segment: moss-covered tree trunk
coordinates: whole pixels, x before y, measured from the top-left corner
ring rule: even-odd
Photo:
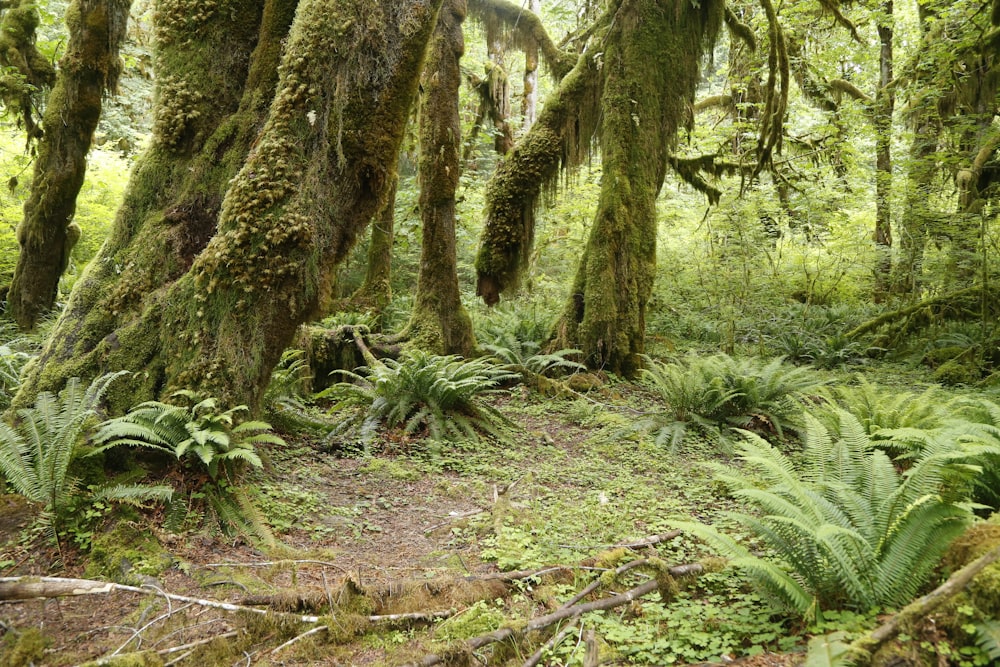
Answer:
[[[557,325],[556,346],[582,348],[589,366],[631,376],[639,369],[644,346],[646,304],[653,286],[657,234],[655,201],[664,178],[669,148],[689,113],[698,77],[700,56],[706,44],[712,42],[725,11],[723,2],[706,1],[696,4],[681,0],[663,3],[655,0],[624,0],[606,44],[603,67],[605,79],[602,101],[601,147],[603,172],[600,199],[589,239],[565,312]]]
[[[36,48],[36,33],[40,18],[35,0],[9,0],[0,4],[0,67],[6,68],[20,76],[5,76],[0,89],[0,101],[7,110],[16,112],[24,126],[29,145],[43,134],[35,118],[35,107],[39,96],[54,85],[56,74],[51,62]]]
[[[49,97],[42,125],[44,133],[39,142],[30,196],[24,207],[24,215],[17,232],[20,252],[8,296],[8,312],[23,330],[33,329],[39,318],[54,306],[60,277],[69,263],[69,255],[80,231],[70,227],[86,171],[86,159],[101,112],[104,96],[116,89],[121,68],[119,50],[125,35],[131,0],[75,0],[68,8],[66,17],[69,39],[55,85]]]
[[[462,305],[458,286],[455,232],[455,196],[460,170],[461,127],[459,115],[458,96],[461,77],[459,62],[464,50],[462,23],[466,14],[466,0],[444,0],[430,49],[422,83],[423,94],[420,110],[420,161],[419,165],[420,205],[423,230],[421,256],[415,305],[406,333],[415,344],[445,354],[470,355],[475,345],[470,318]]]
[[[88,377],[107,370],[126,369],[135,372],[111,399],[117,408],[183,387],[206,391],[232,403],[256,403],[272,369],[299,324],[317,312],[330,287],[334,270],[384,200],[395,170],[404,119],[411,103],[439,0],[317,0],[285,1],[221,0],[207,9],[199,0],[161,0],[157,17],[160,74],[153,145],[137,168],[110,240],[74,291],[68,307],[16,400],[22,404],[39,390],[58,386],[73,374]],[[295,20],[282,44],[291,11]],[[278,87],[268,84],[278,70]]]
[[[893,73],[893,0],[882,0],[877,27],[880,43],[880,76],[873,109],[873,120],[876,138],[876,219],[874,234],[877,257],[874,294],[876,302],[882,300],[889,290],[892,264],[891,255],[892,240],[891,221],[891,193],[893,181],[891,152],[892,132],[892,120],[895,104]]]
[[[525,133],[535,121],[537,114],[538,92],[537,86],[538,82],[539,46],[535,40],[531,39],[524,45],[525,60],[523,80],[522,107],[522,129]],[[540,11],[540,0],[528,0],[528,10],[537,15]]]

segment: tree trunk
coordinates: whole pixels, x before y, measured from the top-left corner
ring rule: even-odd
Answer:
[[[423,97],[420,112],[420,206],[423,228],[421,257],[416,300],[406,334],[418,346],[444,354],[471,355],[475,345],[471,321],[461,302],[458,284],[455,231],[455,197],[460,171],[461,126],[459,114],[458,95],[461,82],[460,59],[464,51],[462,24],[466,14],[466,0],[444,0],[422,80]]]
[[[880,77],[873,110],[873,116],[876,138],[876,221],[874,235],[877,258],[874,292],[876,302],[882,300],[889,290],[892,263],[891,258],[892,235],[891,228],[891,192],[893,183],[891,153],[892,131],[892,119],[895,103],[892,87],[893,81],[893,0],[883,0],[877,26],[880,43]]]
[[[619,9],[604,52],[601,140],[603,174],[598,208],[584,255],[565,311],[557,327],[555,347],[575,347],[583,350],[589,366],[632,377],[638,370],[644,348],[645,310],[653,286],[657,233],[655,202],[665,174],[669,148],[690,111],[698,78],[700,53],[713,40],[723,17],[724,2],[701,2],[698,7],[684,0],[664,5],[654,0],[626,0]]]
[[[384,200],[395,171],[404,124],[415,91],[425,48],[441,0],[334,0],[268,1],[262,25],[260,2],[247,1],[229,11],[207,11],[192,17],[184,0],[162,0],[160,10],[160,85],[153,145],[138,167],[109,242],[76,288],[67,309],[15,401],[23,405],[39,390],[60,386],[71,374],[86,377],[121,368],[135,371],[110,399],[115,410],[184,387],[213,394],[228,403],[256,404],[274,366],[298,326],[316,312],[328,293],[335,269]],[[281,26],[291,10],[296,13],[284,44]],[[276,70],[280,76],[273,101],[268,82]],[[283,45],[281,68],[274,67]]]
[[[125,35],[131,0],[76,0],[68,7],[66,19],[70,37],[55,85],[49,97],[43,121],[44,134],[39,142],[30,194],[17,234],[20,252],[8,296],[8,312],[23,330],[32,330],[39,319],[54,306],[59,280],[68,265],[70,252],[79,235],[79,230],[69,230],[86,170],[86,159],[101,112],[103,97],[116,89],[121,68],[119,50]]]
[[[394,238],[395,202],[399,177],[393,179],[386,201],[372,225],[367,256],[367,266],[365,278],[362,284],[349,298],[348,309],[354,311],[366,311],[372,313],[376,319],[374,330],[379,332],[383,329],[385,311],[392,299],[391,279],[392,261],[392,253]]]
[[[538,79],[539,47],[536,41],[530,39],[524,46],[525,60],[525,68],[523,80],[522,127],[523,131],[527,132],[535,121],[537,113],[538,92],[537,87]],[[528,0],[528,9],[536,15],[540,12],[540,0]]]

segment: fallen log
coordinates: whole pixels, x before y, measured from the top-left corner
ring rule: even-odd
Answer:
[[[907,626],[912,626],[914,622],[929,615],[951,598],[963,591],[982,570],[1000,559],[1000,545],[956,572],[946,581],[931,592],[911,603],[869,634],[853,642],[850,647],[849,660],[853,665],[866,665],[871,664],[872,657],[881,646],[894,638]]]

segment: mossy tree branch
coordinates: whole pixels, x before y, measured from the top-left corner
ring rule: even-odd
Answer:
[[[529,10],[508,0],[468,0],[468,8],[471,15],[477,18],[501,22],[520,35],[523,42],[532,42],[538,46],[544,61],[556,79],[561,79],[573,68],[577,61],[576,55],[560,49],[551,38],[539,17]]]
[[[499,301],[499,295],[517,285],[520,271],[528,262],[534,235],[535,211],[543,191],[551,187],[563,169],[571,169],[580,164],[587,154],[597,122],[600,78],[597,66],[591,57],[585,54],[579,56],[576,65],[549,97],[535,123],[498,167],[487,187],[486,196],[487,217],[481,239],[476,265],[478,275],[477,292],[489,306]]]

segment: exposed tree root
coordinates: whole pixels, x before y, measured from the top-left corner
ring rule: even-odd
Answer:
[[[312,391],[319,391],[337,382],[336,371],[343,370],[349,371],[364,365],[370,366],[375,358],[398,358],[402,349],[398,341],[386,336],[371,333],[368,327],[360,325],[345,325],[340,327],[328,328],[312,326],[304,327],[299,336],[297,345],[305,351],[305,358],[312,376]]]

